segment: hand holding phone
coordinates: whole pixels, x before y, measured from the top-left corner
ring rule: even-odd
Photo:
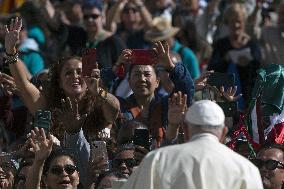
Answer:
[[[50,111],[38,110],[35,115],[34,124],[33,123],[34,128],[36,127],[40,129],[41,128],[43,128],[46,134],[47,132],[48,134],[51,124],[51,113]]]
[[[106,146],[106,142],[102,141],[94,141],[91,146],[91,155],[90,160],[96,162],[94,161],[99,162],[102,160],[103,160],[106,165],[108,162],[108,155]]]
[[[87,76],[90,77],[92,73],[92,70],[95,69],[96,69],[96,49],[94,48],[87,48],[83,50],[82,57],[82,74],[83,76]]]

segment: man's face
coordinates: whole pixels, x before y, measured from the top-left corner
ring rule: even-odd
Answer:
[[[83,10],[84,17],[83,15],[84,21],[85,26],[87,30],[87,31],[92,32],[97,32],[101,29],[103,24],[102,21],[102,16],[100,10],[96,8],[87,8]]]
[[[158,80],[155,72],[153,67],[149,65],[137,65],[133,67],[131,71],[129,80],[129,84],[135,95],[135,96],[140,97],[148,97],[154,95],[154,92],[156,88],[157,88],[159,84],[159,80]]]
[[[132,172],[135,165],[134,154],[134,150],[123,150],[114,158],[112,164],[113,162],[113,167],[114,171],[120,172],[122,174],[127,177],[129,177]]]
[[[273,170],[269,170],[264,166],[260,167],[259,168],[261,175],[263,184],[265,189],[280,189],[284,181],[284,169],[282,169],[279,167]],[[265,161],[270,160],[275,160],[283,163],[283,153],[281,150],[273,148],[269,149],[267,149],[263,150],[258,153],[257,158],[258,159]]]

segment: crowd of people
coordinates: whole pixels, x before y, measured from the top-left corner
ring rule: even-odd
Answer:
[[[280,189],[284,188],[284,68],[282,63],[284,51],[284,1],[269,0],[65,0],[0,0],[0,172],[0,189],[108,189],[185,189]]]

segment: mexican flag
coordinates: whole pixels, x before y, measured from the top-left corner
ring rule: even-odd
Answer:
[[[247,128],[255,143],[262,145],[266,143],[273,143],[280,144],[284,143],[284,67],[281,65],[271,64],[266,67],[258,71],[258,76],[254,88],[246,122]]]

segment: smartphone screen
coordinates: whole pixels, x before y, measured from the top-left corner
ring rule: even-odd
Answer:
[[[145,148],[149,150],[150,148],[149,132],[148,129],[135,129],[134,132],[134,140],[133,140],[135,145],[144,147]]]
[[[92,70],[95,69],[96,61],[96,49],[94,48],[86,48],[88,49],[84,49],[82,55],[82,72],[83,76],[91,76]]]
[[[132,55],[130,63],[132,64],[141,65],[152,65],[157,64],[158,60],[158,59],[157,55],[155,51],[151,49],[132,49]]]
[[[34,123],[33,126],[39,128],[43,128],[46,134],[47,132],[48,134],[51,124],[51,112],[49,111],[38,110],[35,115]]]
[[[216,73],[212,73],[209,77],[207,83],[212,86],[216,86],[218,89],[222,86],[227,87],[231,87],[235,86],[235,78],[234,74],[221,73],[215,72]]]

